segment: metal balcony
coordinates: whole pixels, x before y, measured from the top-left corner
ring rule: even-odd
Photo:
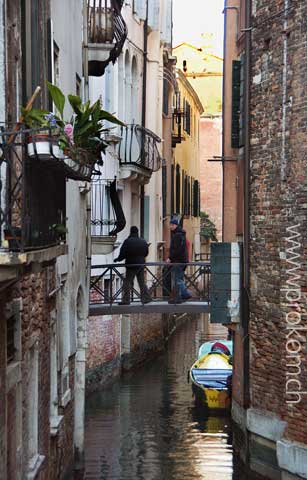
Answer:
[[[121,52],[127,36],[127,28],[121,13],[123,1],[119,0],[88,0],[88,49],[89,75],[94,76],[100,76],[104,74],[105,69],[110,62],[114,64]]]
[[[138,179],[139,183],[148,183],[152,173],[158,171],[162,163],[162,159],[157,144],[161,142],[161,139],[150,130],[139,125],[132,124],[121,128],[121,141],[119,145],[119,157],[121,168],[121,178],[130,178]]]
[[[124,229],[126,222],[124,214],[116,187],[116,181],[111,182],[111,183],[104,180],[94,178],[91,183],[91,224],[92,254],[95,255],[103,255],[110,254],[116,247],[117,234]]]
[[[23,252],[37,250],[65,243],[66,231],[66,179],[63,171],[55,167],[57,160],[48,162],[47,158],[43,161],[29,154],[29,142],[35,133],[29,130],[11,131],[2,129],[0,131],[0,218],[1,252]]]

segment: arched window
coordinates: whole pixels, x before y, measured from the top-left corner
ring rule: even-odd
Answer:
[[[125,55],[124,77],[124,85],[125,85],[124,89],[125,109],[125,113],[124,117],[127,124],[131,123],[131,76],[130,57],[129,52],[127,49]]]
[[[131,117],[132,123],[136,124],[140,123],[139,113],[138,102],[138,73],[137,60],[135,56],[134,56],[132,60],[132,65],[131,76],[132,80],[131,85]]]

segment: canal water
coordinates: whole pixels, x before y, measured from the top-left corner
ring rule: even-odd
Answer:
[[[164,353],[138,370],[125,375],[117,382],[90,396],[87,400],[85,438],[86,480],[247,480],[254,480],[250,474],[242,473],[237,469],[237,460],[233,452],[231,422],[229,416],[207,416],[202,410],[195,407],[191,385],[187,380],[188,370],[196,358],[200,343],[215,338],[226,337],[226,332],[221,326],[217,332],[208,327],[208,320],[204,318],[188,321],[180,326],[172,337]]]

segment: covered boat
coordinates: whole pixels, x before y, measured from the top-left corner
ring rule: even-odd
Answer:
[[[219,410],[229,409],[231,405],[231,390],[232,368],[232,341],[218,340],[214,342],[207,342],[200,347],[199,356],[198,360],[194,363],[190,371],[190,376],[192,383],[193,392],[197,403],[201,404],[210,409]]]

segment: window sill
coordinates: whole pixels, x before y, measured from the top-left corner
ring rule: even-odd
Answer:
[[[50,434],[53,438],[54,437],[58,434],[60,426],[63,420],[64,416],[59,415],[55,415],[50,417]]]
[[[37,454],[36,455],[32,457],[28,464],[28,471],[26,475],[26,480],[35,480],[36,477],[45,459],[45,456]]]

